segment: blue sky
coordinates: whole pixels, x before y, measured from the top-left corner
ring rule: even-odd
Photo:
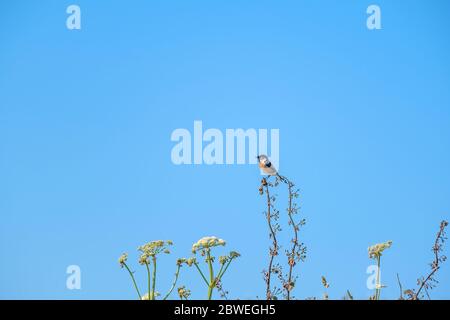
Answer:
[[[434,237],[441,220],[450,218],[450,63],[450,3],[446,1],[287,1],[206,1],[80,1],[12,1],[0,3],[0,255],[0,298],[113,299],[135,299],[135,295],[127,273],[118,267],[117,257],[126,250],[142,287],[145,282],[143,269],[138,267],[136,247],[150,240],[171,239],[175,244],[171,255],[160,258],[158,291],[165,292],[170,285],[177,257],[189,257],[192,244],[205,235],[215,235],[228,241],[225,250],[238,250],[242,255],[222,279],[231,299],[265,297],[261,271],[267,264],[268,232],[263,215],[264,202],[258,195],[260,175],[255,165],[176,166],[172,163],[170,134],[177,128],[193,129],[193,120],[202,120],[204,128],[280,128],[280,171],[296,182],[301,191],[301,214],[308,222],[299,235],[308,248],[308,259],[298,267],[299,277],[295,294],[299,298],[323,295],[320,276],[325,275],[331,284],[329,297],[340,299],[348,288],[356,298],[366,299],[372,292],[367,289],[368,245],[392,239],[393,245],[382,258],[382,281],[387,287],[381,297],[392,299],[398,298],[397,272],[406,288],[414,287],[417,278],[428,271]],[[192,290],[192,298],[205,298],[207,292],[195,270],[183,267],[179,282]],[[437,274],[441,282],[432,293],[433,298],[450,298],[450,265],[446,264]],[[376,2],[382,9],[382,31],[366,29],[366,8]],[[81,30],[66,29],[66,7],[72,3],[81,6]],[[66,289],[66,268],[70,265],[81,266],[81,290]]]

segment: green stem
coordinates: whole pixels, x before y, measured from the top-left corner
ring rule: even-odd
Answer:
[[[138,288],[133,274],[129,268],[126,263],[123,263],[123,264],[126,268],[130,275],[134,285],[136,291],[138,295],[139,300],[141,300],[141,295]]]
[[[199,272],[205,282],[208,287],[209,285],[209,284],[205,276],[199,267],[197,263],[194,263],[195,266]]]
[[[380,263],[381,257],[377,257],[377,277],[376,294],[376,300],[379,300],[381,291],[380,284]]]
[[[155,296],[156,274],[156,258],[154,255],[152,260],[153,262],[153,275],[152,292],[152,300],[155,300]]]
[[[150,270],[149,265],[150,264],[146,263],[145,264],[147,270],[148,282],[148,293],[150,296],[151,288],[151,281]]]
[[[179,273],[181,265],[177,265],[177,269],[175,274],[175,278],[169,291],[165,296],[163,299],[164,300],[166,300],[173,290],[175,288],[177,280],[178,280]]]
[[[227,264],[225,268],[222,273],[219,273],[218,278],[219,282],[227,270],[233,259],[230,259]]]
[[[213,269],[210,252],[210,250],[208,247],[207,252],[207,256],[209,271],[210,276],[210,280],[208,288],[208,300],[211,300],[212,294],[214,287],[214,274]]]
[[[225,265],[226,264],[222,264],[220,268],[218,273],[217,274],[215,281],[216,285],[220,280],[220,276]]]

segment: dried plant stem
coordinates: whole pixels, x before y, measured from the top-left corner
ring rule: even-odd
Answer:
[[[226,300],[228,300],[228,295],[227,297],[228,291],[224,290],[222,285],[220,281],[216,283],[216,288],[217,286],[218,291],[220,294],[220,296]]]
[[[421,282],[421,284],[416,294],[416,298],[420,296],[419,295],[421,291],[424,288],[425,282],[426,284],[439,269],[440,267],[438,266],[432,269],[432,270],[425,280]]]
[[[272,206],[270,192],[269,187],[269,183],[265,180],[265,187],[267,203],[267,221],[269,228],[270,232],[270,236],[272,240],[272,248],[269,249],[270,253],[269,263],[266,280],[266,300],[272,300],[271,287],[271,281],[272,269],[274,258],[278,253],[278,244],[275,231],[272,225],[272,219],[271,210]]]
[[[295,263],[295,257],[298,244],[298,227],[294,221],[293,216],[293,198],[294,196],[292,188],[295,187],[293,183],[286,179],[288,186],[289,197],[288,212],[289,219],[292,226],[294,232],[293,245],[291,250],[291,254],[288,261],[289,267],[288,281],[287,294],[287,300],[290,300],[290,294],[292,287],[292,278],[293,270]]]
[[[439,257],[439,254],[442,249],[442,245],[439,243],[443,243],[445,239],[445,229],[449,223],[446,221],[442,221],[433,246],[434,258],[433,262],[431,264],[432,268],[431,271],[425,279],[425,280],[420,281],[420,286],[417,291],[414,295],[414,299],[419,299],[421,290],[424,289],[428,296],[427,287],[427,283],[432,280],[434,275],[440,268],[440,262],[445,261],[446,257]]]
[[[138,295],[138,299],[141,300],[141,295],[136,282],[135,279],[135,278],[132,271],[131,271],[126,263],[123,263],[123,264],[129,273],[131,277],[133,283],[136,291]]]

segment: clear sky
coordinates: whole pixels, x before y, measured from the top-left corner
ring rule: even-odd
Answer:
[[[280,171],[294,180],[301,191],[301,214],[308,222],[299,235],[308,248],[307,260],[298,266],[299,278],[294,294],[299,298],[322,296],[321,274],[330,281],[329,297],[340,299],[348,288],[356,298],[366,299],[372,292],[366,287],[369,245],[392,239],[393,245],[382,258],[383,298],[398,298],[397,272],[405,288],[415,287],[417,277],[428,271],[432,257],[431,247],[441,219],[450,219],[450,2],[418,0],[338,1],[261,0],[41,1],[1,1],[0,12],[0,298],[132,299],[136,298],[128,274],[118,266],[117,257],[125,251],[144,291],[144,271],[137,263],[137,247],[150,240],[171,239],[175,244],[171,255],[161,257],[157,290],[165,293],[171,281],[177,257],[189,257],[192,244],[203,236],[215,235],[228,241],[225,250],[237,250],[243,255],[226,273],[223,283],[231,298],[265,297],[261,271],[267,265],[268,232],[263,215],[264,202],[258,193],[260,175],[256,165],[174,165],[171,160],[171,133],[178,128],[193,130],[194,120],[202,120],[204,128],[263,128],[280,130]],[[179,284],[191,289],[193,298],[206,298],[206,289],[194,269],[182,268]],[[441,282],[432,293],[432,298],[450,298],[450,262],[437,273]],[[81,7],[81,30],[66,29],[66,7],[73,3]],[[382,30],[367,30],[367,7],[375,3],[381,7]],[[81,290],[66,289],[66,267],[75,264],[81,267]]]

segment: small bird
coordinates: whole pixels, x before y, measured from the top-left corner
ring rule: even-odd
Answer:
[[[258,155],[257,158],[259,162],[259,168],[266,174],[270,176],[278,175],[277,171],[270,161],[266,155]]]
[[[269,159],[266,155],[258,155],[257,158],[259,162],[259,168],[266,174],[270,176],[275,176],[280,179],[279,180],[283,182],[288,183],[288,181],[286,177],[280,175]]]

